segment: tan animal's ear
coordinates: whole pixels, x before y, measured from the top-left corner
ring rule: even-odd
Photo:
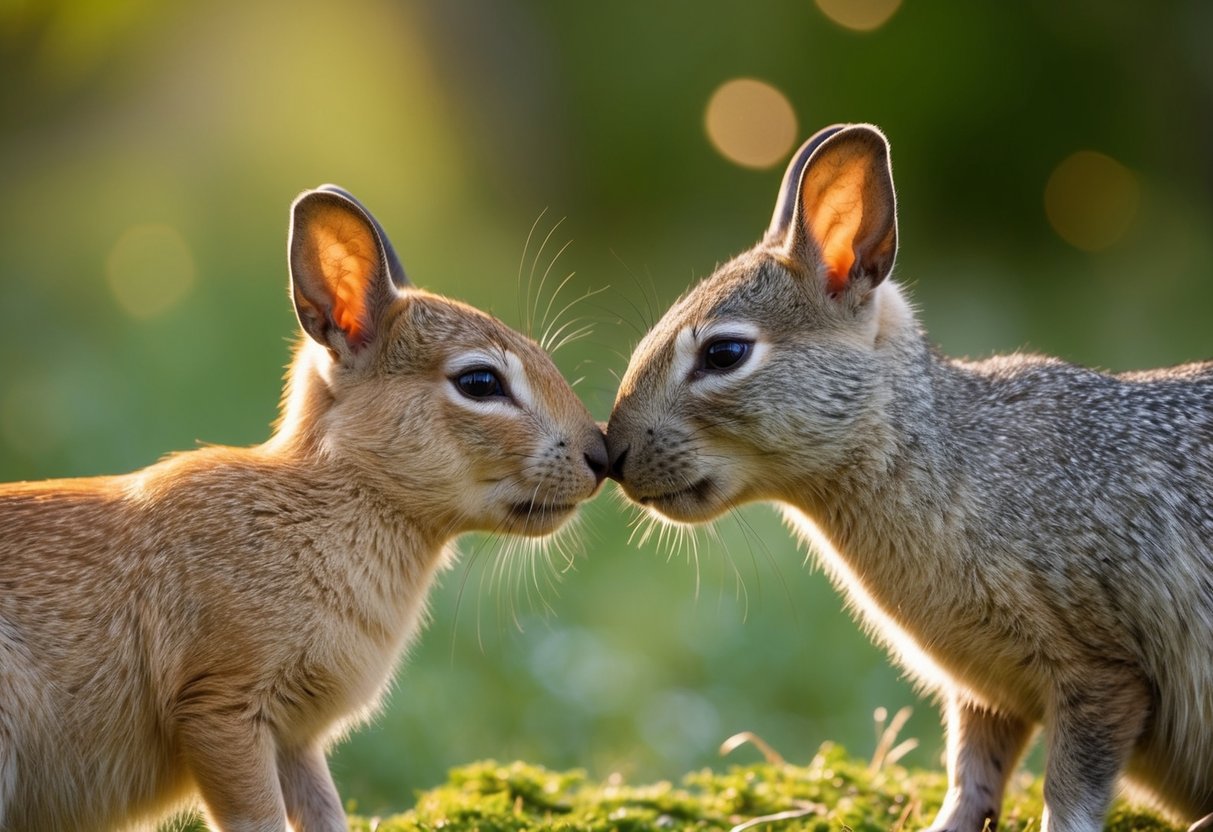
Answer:
[[[897,248],[896,202],[887,140],[877,128],[869,125],[854,125],[841,128],[826,128],[828,132],[807,155],[799,181],[798,196],[786,236],[787,251],[824,275],[827,291],[834,296],[855,285],[866,292],[884,280],[892,270]]]
[[[288,248],[293,297],[300,324],[310,337],[330,349],[339,360],[349,363],[376,339],[382,314],[397,295],[396,286],[407,285],[403,270],[376,220],[356,199],[334,186],[304,192],[292,205],[290,237]]]

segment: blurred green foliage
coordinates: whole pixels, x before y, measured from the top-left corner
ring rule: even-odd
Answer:
[[[345,4],[251,0],[169,5],[145,0],[7,0],[0,5],[0,480],[127,471],[200,441],[247,445],[266,438],[295,325],[285,291],[286,206],[298,190],[332,180],[356,192],[386,226],[415,282],[491,310],[516,326],[528,316],[519,289],[571,238],[552,275],[576,271],[564,297],[610,286],[578,309],[599,321],[594,335],[556,356],[599,419],[608,416],[615,381],[640,333],[692,280],[756,239],[767,223],[782,169],[743,169],[718,153],[704,132],[705,107],[714,89],[734,77],[760,78],[785,94],[805,135],[834,121],[875,121],[891,136],[901,210],[900,278],[910,284],[928,330],[947,352],[976,355],[1027,347],[1118,370],[1210,356],[1213,171],[1213,6],[1197,0],[1152,4],[907,2],[874,32],[850,32],[809,2],[675,4],[349,0]],[[494,571],[494,543],[471,538],[434,599],[432,622],[376,723],[342,744],[332,763],[343,794],[370,813],[400,807],[400,796],[441,781],[448,767],[489,756],[648,780],[715,763],[721,739],[751,729],[800,759],[829,739],[862,751],[872,746],[872,710],[915,702],[915,695],[843,612],[841,602],[767,507],[752,507],[697,535],[698,547],[627,543],[634,512],[608,493],[584,511],[575,566],[539,597],[520,561]],[[1059,164],[1080,149],[1102,152],[1130,170],[1136,196],[1126,230],[1095,253],[1074,248],[1055,233],[1043,208],[1046,185]],[[923,702],[906,732],[922,741],[913,761],[936,769],[941,746],[934,708]]]

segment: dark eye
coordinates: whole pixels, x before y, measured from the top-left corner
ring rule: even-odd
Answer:
[[[709,343],[703,353],[703,369],[710,371],[729,371],[741,365],[748,356],[752,346],[752,342],[734,339],[720,339]]]
[[[491,370],[485,369],[474,369],[463,373],[453,380],[456,386],[464,395],[474,399],[483,399],[495,397],[502,397],[506,395],[504,388],[497,374]]]

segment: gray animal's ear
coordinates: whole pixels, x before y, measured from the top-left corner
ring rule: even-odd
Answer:
[[[824,277],[827,290],[833,297],[854,285],[866,292],[884,280],[892,270],[897,248],[896,200],[893,184],[888,142],[875,126],[860,124],[832,130],[808,154],[800,174],[795,201],[783,242],[786,254]]]
[[[768,239],[784,239],[791,223],[798,198],[801,177],[807,161],[816,149],[827,139],[846,127],[844,124],[837,124],[822,129],[805,141],[792,157],[784,174],[779,195],[767,234]]]
[[[360,203],[342,190],[327,186],[300,194],[292,205],[288,254],[293,299],[300,324],[311,338],[330,349],[338,360],[350,364],[369,345],[376,340],[383,313],[398,295],[397,283],[390,274],[399,265],[378,223]]]

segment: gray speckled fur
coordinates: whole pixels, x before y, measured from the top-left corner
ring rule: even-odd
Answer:
[[[858,260],[844,292],[828,292],[819,251],[797,215],[790,229],[779,224],[780,208],[765,241],[721,267],[672,307],[638,347],[623,381],[607,435],[617,475],[630,497],[678,520],[701,522],[752,499],[776,501],[817,549],[830,575],[869,629],[946,708],[949,739],[949,795],[933,829],[980,830],[986,816],[996,820],[1005,781],[1037,727],[1043,724],[1047,754],[1045,830],[1098,830],[1120,775],[1139,795],[1189,823],[1213,810],[1213,362],[1112,376],[1036,355],[1001,356],[978,362],[949,359],[934,351],[897,284]],[[763,350],[740,377],[695,375],[705,341],[749,331]],[[874,127],[856,127],[827,138],[822,148],[871,155],[871,165],[889,164],[873,150]]]

